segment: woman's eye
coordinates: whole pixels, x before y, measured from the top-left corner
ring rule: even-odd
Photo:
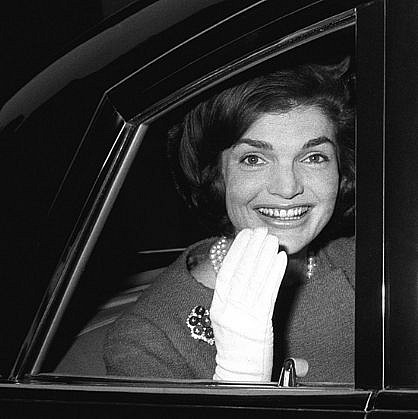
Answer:
[[[329,158],[325,155],[317,153],[316,154],[312,154],[308,156],[304,159],[301,161],[311,164],[318,164],[323,163],[329,161]]]
[[[256,155],[247,155],[240,161],[242,162],[249,166],[256,166],[261,165],[265,163],[263,159]]]

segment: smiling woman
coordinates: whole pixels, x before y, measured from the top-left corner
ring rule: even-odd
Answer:
[[[268,381],[277,379],[281,363],[288,356],[305,359],[310,366],[305,381],[353,382],[354,363],[354,240],[349,238],[331,239],[329,233],[353,207],[354,167],[353,111],[347,86],[348,61],[333,66],[305,65],[260,76],[225,90],[196,106],[170,131],[173,171],[180,191],[189,206],[196,209],[218,237],[207,239],[190,246],[141,296],[134,307],[115,322],[105,342],[105,360],[109,374],[142,377],[186,378],[246,381]]]

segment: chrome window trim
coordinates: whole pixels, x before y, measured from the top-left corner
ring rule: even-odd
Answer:
[[[367,398],[371,395],[369,390],[355,389],[351,387],[326,384],[322,386],[315,383],[315,386],[279,387],[273,382],[217,382],[206,380],[192,379],[188,380],[160,379],[142,379],[139,383],[138,380],[109,377],[93,377],[85,379],[74,376],[62,376],[58,379],[52,375],[43,374],[29,380],[23,380],[19,382],[19,388],[42,389],[47,384],[49,389],[82,391],[150,394],[161,393],[161,386],[164,386],[164,394],[206,395],[244,396],[248,395],[253,396],[323,396],[363,396]],[[10,385],[0,383],[0,389]]]
[[[73,292],[78,281],[83,272],[89,257],[93,250],[107,218],[121,188],[138,149],[144,137],[147,127],[146,125],[139,125],[137,129],[131,124],[125,123],[118,137],[124,137],[123,142],[118,150],[112,150],[110,154],[114,154],[112,165],[88,215],[74,242],[71,246],[72,250],[66,262],[66,268],[74,266],[71,270],[70,278],[63,297],[54,316],[53,320],[42,345],[31,372],[33,375],[38,372],[46,351]],[[67,271],[65,268],[61,276],[60,281],[67,276]],[[82,251],[77,258],[77,252],[82,246]],[[89,230],[88,237],[84,239],[87,231]]]
[[[144,124],[137,126],[125,122],[120,130],[113,146],[104,164],[109,163],[110,166],[91,206],[76,235],[70,239],[63,253],[63,257],[59,263],[40,309],[44,309],[37,322],[32,327],[24,344],[20,355],[13,369],[11,376],[15,378],[24,375],[29,354],[32,352],[40,334],[45,333],[40,348],[30,369],[30,375],[37,374],[56,329],[74,290],[79,278],[103,228],[104,224],[116,198],[148,127]],[[57,298],[58,290],[65,286],[65,292],[52,316],[52,320],[48,319],[54,302]]]
[[[293,33],[280,39],[276,42],[226,65],[188,85],[159,102],[142,113],[131,119],[130,122],[135,123],[145,122],[149,124],[157,119],[167,112],[173,109],[206,90],[251,68],[295,48],[338,31],[355,25],[356,21],[356,9],[354,8],[315,23]],[[105,92],[110,95],[115,86]]]

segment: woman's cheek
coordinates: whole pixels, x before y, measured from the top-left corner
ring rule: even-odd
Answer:
[[[257,226],[257,224],[251,209],[251,201],[256,196],[256,192],[252,186],[252,182],[246,179],[236,177],[235,179],[229,178],[230,181],[227,186],[226,193],[226,202],[227,212],[231,222],[238,231],[247,227],[253,228]]]

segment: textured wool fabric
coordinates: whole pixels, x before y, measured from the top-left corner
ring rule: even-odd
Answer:
[[[278,379],[281,364],[286,357],[304,358],[309,364],[309,373],[299,381],[354,383],[354,307],[355,299],[354,286],[355,262],[354,239],[339,239],[320,251],[317,258],[318,265],[311,280],[305,278],[301,281],[284,280],[279,293],[273,318],[275,345],[275,364],[273,368],[273,379]]]
[[[195,280],[190,274],[187,268],[187,258],[193,251],[208,253],[213,240],[206,240],[188,248],[176,261],[167,268],[139,298],[134,308],[118,319],[110,330],[104,346],[105,350],[104,357],[108,374],[126,376],[168,378],[212,378],[215,368],[216,348],[203,341],[193,339],[186,323],[188,315],[195,306],[203,306],[209,310],[213,295],[213,290],[205,287]]]
[[[206,256],[214,239],[208,239],[191,246],[155,280],[152,286],[141,295],[133,308],[119,318],[110,329],[104,345],[104,358],[108,375],[156,378],[212,379],[215,369],[216,346],[192,338],[186,320],[192,309],[198,305],[210,308],[214,290],[205,287],[194,279],[188,270],[187,263],[189,257],[199,255]],[[307,359],[310,369],[303,381],[353,382],[354,358],[354,239],[338,239],[317,253],[317,269],[312,279],[299,281],[284,279],[276,305],[273,322],[275,345],[273,379],[277,379],[279,368],[283,359],[288,356]]]

